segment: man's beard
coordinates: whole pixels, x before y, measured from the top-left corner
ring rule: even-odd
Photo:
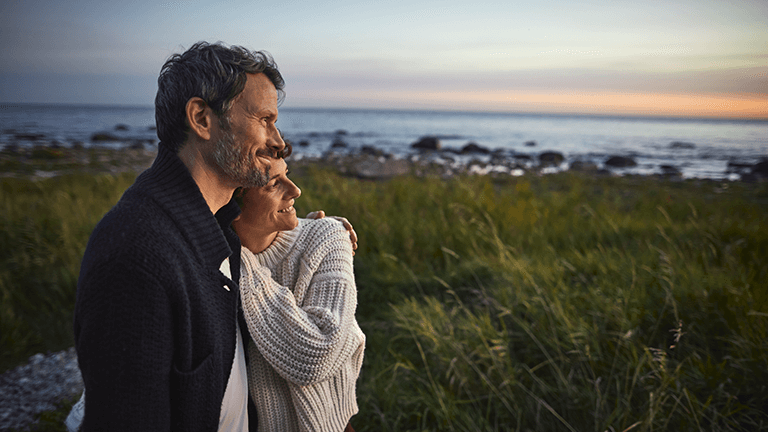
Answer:
[[[243,146],[236,143],[228,119],[223,115],[218,122],[223,133],[222,137],[214,143],[213,156],[215,162],[223,174],[239,186],[247,188],[260,187],[265,187],[269,180],[269,168],[268,164],[263,171],[259,168],[260,161]]]

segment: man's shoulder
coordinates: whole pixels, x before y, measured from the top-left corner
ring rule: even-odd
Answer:
[[[168,248],[173,242],[173,238],[180,237],[174,221],[148,196],[130,188],[113,208],[109,210],[97,224],[90,237],[86,254],[107,255],[115,256],[148,253],[153,250]]]

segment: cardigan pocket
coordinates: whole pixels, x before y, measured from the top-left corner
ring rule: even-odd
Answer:
[[[214,430],[218,428],[219,417],[221,408],[219,399],[219,404],[214,403],[218,389],[216,383],[216,376],[213,365],[213,354],[209,354],[196,368],[190,371],[180,371],[174,363],[171,373],[171,393],[176,399],[171,401],[172,413],[172,430],[197,431]]]

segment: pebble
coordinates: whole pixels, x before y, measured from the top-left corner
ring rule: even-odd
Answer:
[[[30,357],[27,364],[0,374],[0,432],[12,429],[23,429],[32,424],[36,414],[57,409],[56,403],[64,399],[80,394],[83,389],[83,380],[78,366],[76,350],[72,347],[66,350],[45,355],[40,353]]]

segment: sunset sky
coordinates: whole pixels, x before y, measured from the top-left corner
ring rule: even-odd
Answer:
[[[523,2],[497,1],[344,1],[330,2],[286,1],[255,2],[140,1],[126,2],[76,0],[59,2],[28,0],[0,4],[0,102],[70,103],[152,105],[158,72],[166,58],[200,40],[217,41],[268,51],[274,56],[287,82],[284,107],[324,107],[429,109],[470,111],[558,112],[634,115],[768,118],[768,0],[694,1],[551,1]]]

